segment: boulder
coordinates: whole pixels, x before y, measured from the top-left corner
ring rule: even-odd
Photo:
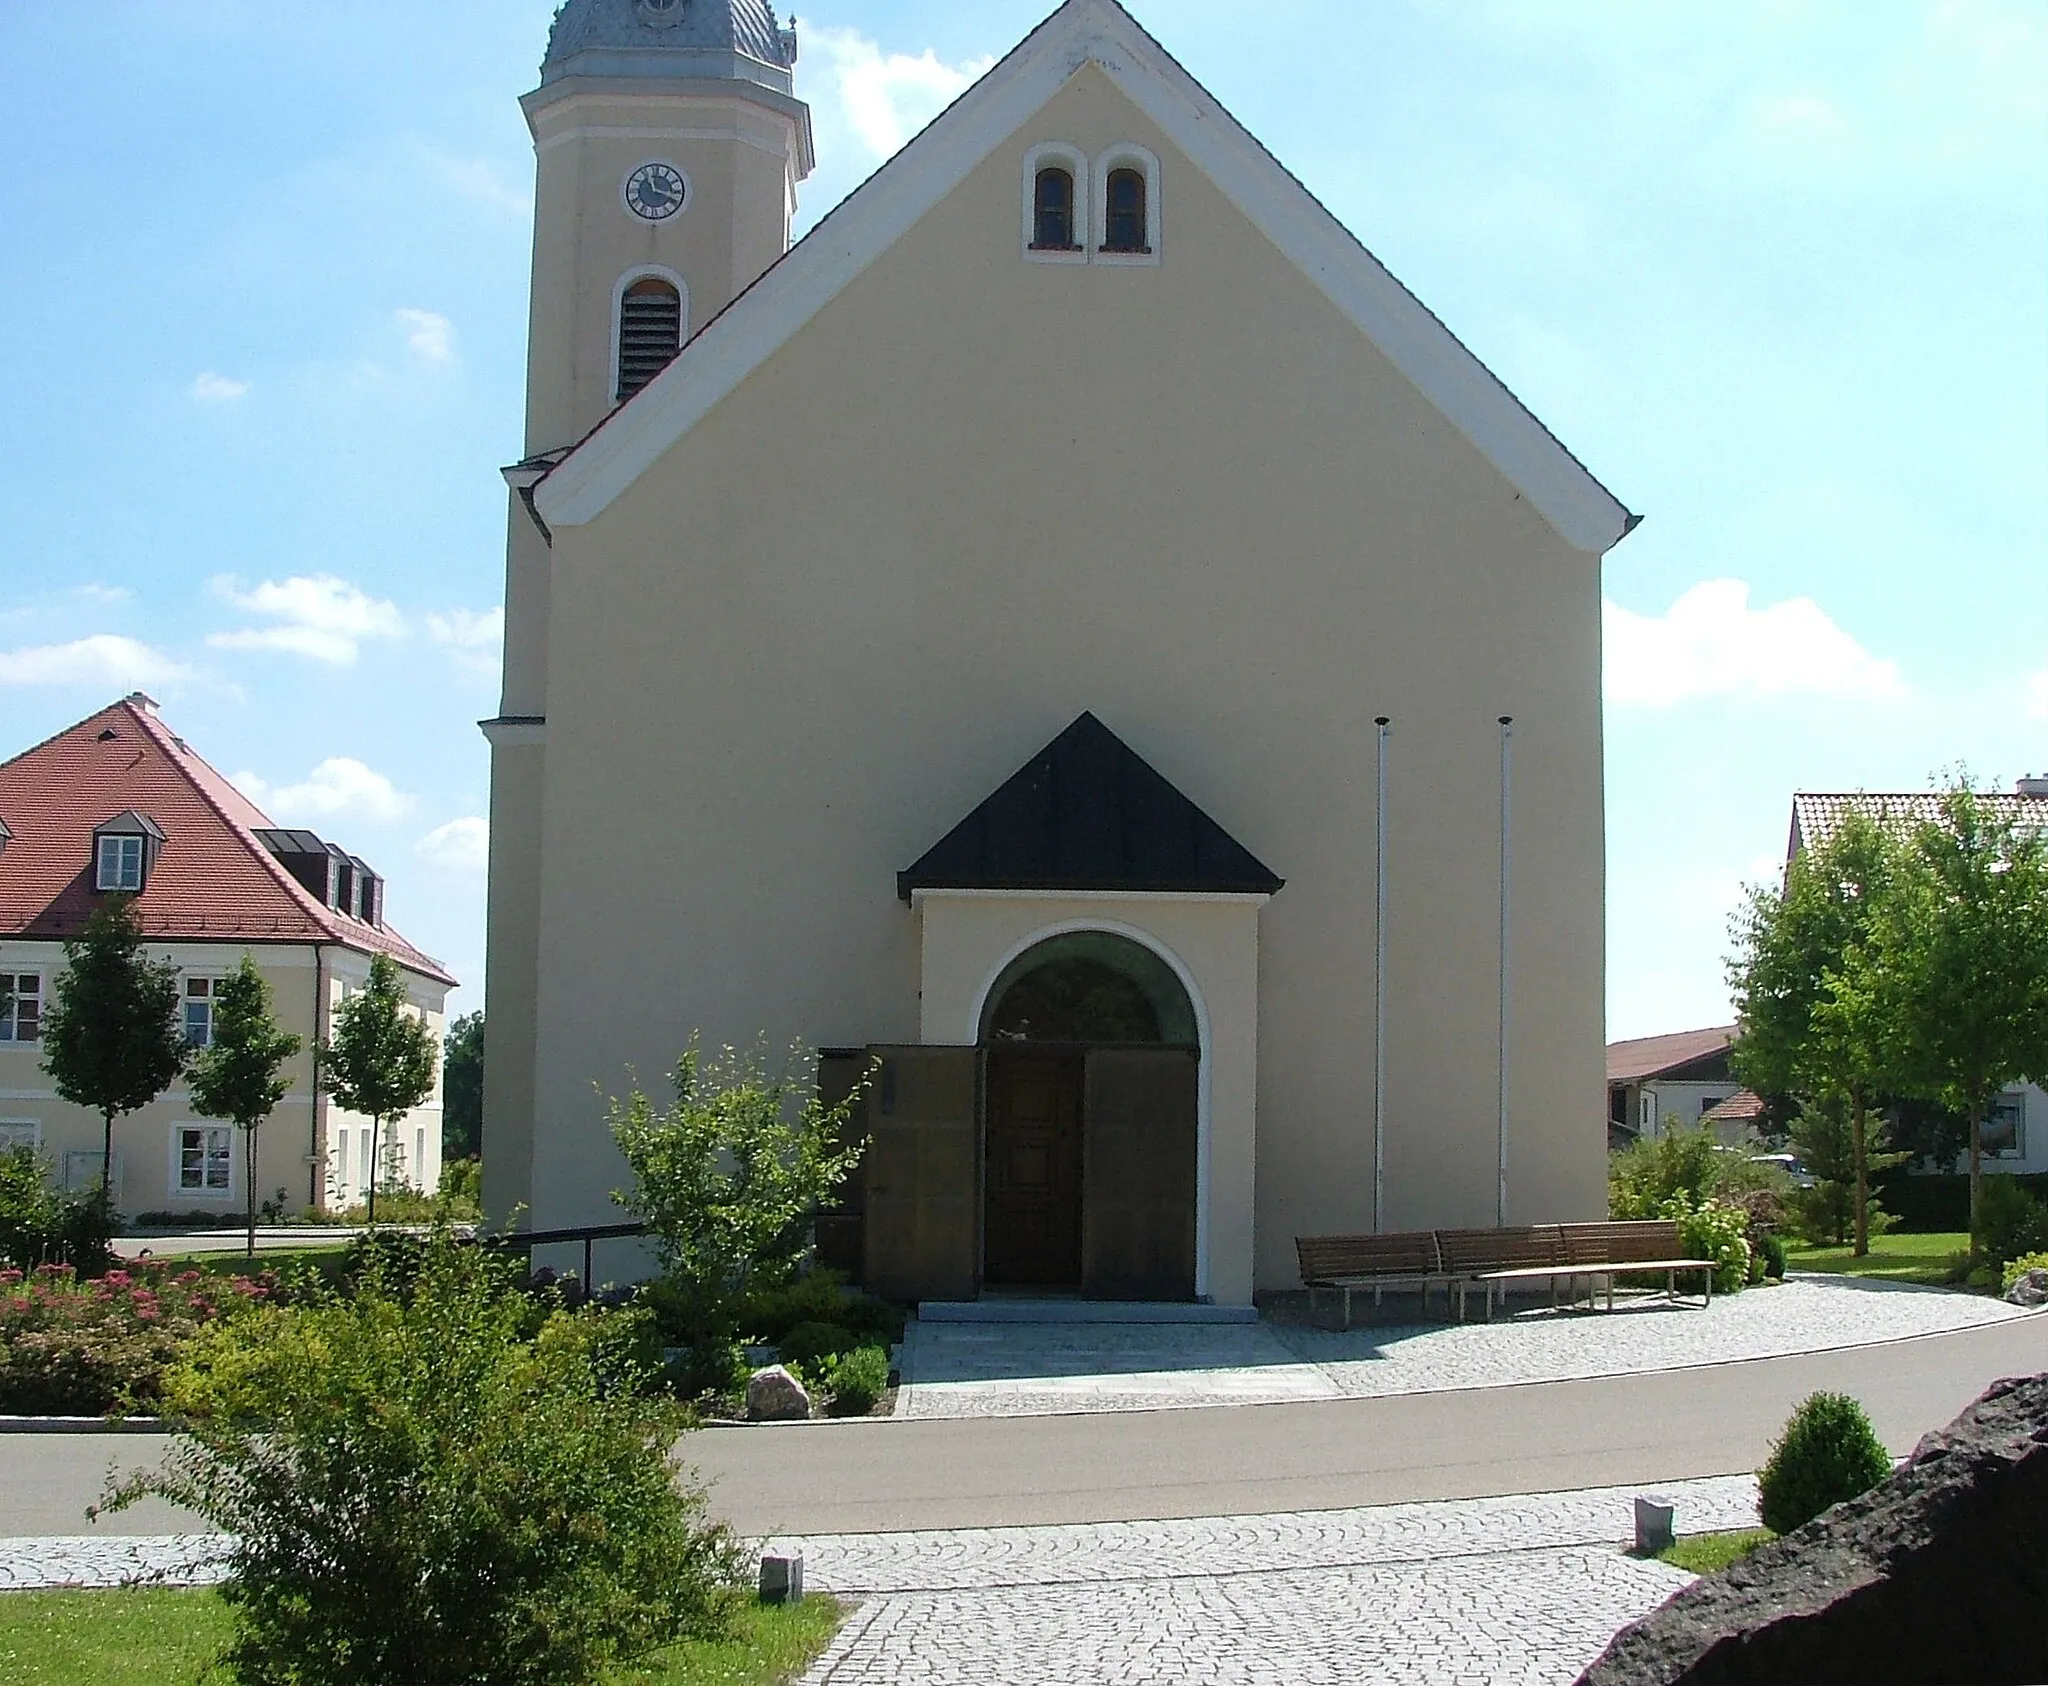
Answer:
[[[776,1365],[755,1371],[748,1380],[745,1397],[745,1414],[749,1421],[782,1421],[807,1419],[811,1413],[811,1403],[808,1393],[798,1379],[782,1366]]]
[[[2036,1308],[2048,1303],[2048,1269],[2036,1268],[2023,1273],[2004,1297],[2007,1302],[2027,1308]]]
[[[1700,1579],[1619,1635],[1581,1678],[1578,1686],[1703,1686],[1796,1681],[1814,1686],[2048,1681],[2048,1375],[1997,1382],[1945,1429],[1929,1434],[1892,1478],[1712,1576]]]

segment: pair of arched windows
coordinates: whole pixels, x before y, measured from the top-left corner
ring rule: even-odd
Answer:
[[[622,403],[648,384],[678,352],[683,341],[685,310],[681,286],[664,276],[646,275],[628,282],[620,293],[617,313],[615,398]]]
[[[1096,255],[1111,260],[1156,260],[1158,217],[1158,173],[1156,160],[1141,148],[1119,147],[1091,169],[1087,157],[1062,143],[1043,143],[1027,155],[1025,183],[1025,241],[1028,251],[1052,261],[1088,261]]]
[[[1062,163],[1043,166],[1036,175],[1034,207],[1034,250],[1077,251],[1083,249],[1078,224],[1075,174]],[[1124,165],[1107,172],[1103,236],[1100,251],[1136,254],[1148,252],[1147,185],[1143,171]]]

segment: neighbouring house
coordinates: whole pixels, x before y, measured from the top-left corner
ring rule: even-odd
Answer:
[[[791,92],[798,38],[759,0],[567,0],[524,108],[537,155],[525,456],[511,468],[502,712],[483,726],[493,750],[484,1191],[489,1212],[550,1228],[614,1221],[623,1174],[594,1091],[658,1082],[686,1041],[817,1045],[833,1086],[866,1069],[867,1159],[819,1245],[881,1292],[942,1300],[1001,1290],[1230,1303],[1296,1282],[1296,1235],[1603,1216],[1604,1156],[1579,1126],[1597,1089],[1604,1006],[1600,561],[1637,519],[1297,180],[1113,0],[1069,0],[792,248],[791,207],[813,160],[810,112]]]
[[[306,1040],[308,1050],[288,1066],[294,1085],[258,1136],[257,1198],[290,1208],[344,1209],[363,1198],[374,1168],[371,1124],[315,1093],[310,1049],[347,993],[366,981],[372,955],[389,954],[405,974],[411,999],[439,1039],[445,999],[455,980],[384,921],[384,879],[362,860],[309,831],[278,827],[165,725],[153,700],[137,692],[0,765],[0,1079],[0,1145],[29,1145],[47,1157],[66,1189],[88,1188],[101,1174],[102,1126],[98,1115],[58,1099],[42,1066],[42,1023],[65,965],[63,948],[108,894],[131,894],[153,955],[177,967],[185,1040],[196,1050],[211,1040],[214,984],[250,953],[272,986],[279,1022]],[[182,1080],[151,1105],[116,1122],[112,1191],[121,1211],[195,1214],[245,1210],[243,1157],[232,1124],[196,1116]],[[398,1123],[390,1174],[414,1187],[435,1188],[440,1172],[440,1092]]]
[[[2039,1084],[2013,1085],[1995,1102],[1980,1128],[1982,1164],[1987,1172],[2048,1173],[2048,1094]],[[1787,847],[1788,862],[1810,843],[1820,842],[1852,809],[1905,826],[1939,817],[1941,797],[1935,792],[1858,792],[1845,793],[1795,792]],[[2048,777],[2023,777],[2010,793],[1987,793],[1979,799],[2018,823],[2048,829]],[[1933,1171],[1941,1168],[1928,1162],[1915,1162],[1912,1171]]]
[[[1768,1122],[1768,1108],[1764,1098],[1747,1089],[1740,1089],[1735,1094],[1711,1107],[1701,1115],[1701,1123],[1714,1130],[1722,1144],[1733,1147],[1756,1141],[1762,1134]]]
[[[1629,1139],[1657,1139],[1674,1123],[1690,1129],[1734,1097],[1742,1087],[1730,1071],[1729,1052],[1738,1027],[1731,1024],[1608,1043],[1606,1054],[1610,1145],[1625,1145]]]

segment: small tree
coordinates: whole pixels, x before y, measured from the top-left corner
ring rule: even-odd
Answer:
[[[708,1339],[726,1336],[754,1274],[792,1263],[807,1245],[812,1217],[860,1158],[865,1142],[843,1145],[856,1096],[827,1107],[817,1093],[812,1063],[797,1049],[780,1073],[770,1074],[762,1049],[743,1055],[728,1047],[706,1060],[693,1038],[673,1072],[674,1105],[658,1110],[641,1091],[609,1102],[609,1128],[636,1181],[632,1192],[613,1195],[653,1230],[664,1264]]]
[[[169,1087],[185,1066],[187,1054],[180,1023],[177,968],[151,960],[143,950],[141,928],[130,897],[114,895],[93,911],[80,937],[64,944],[67,966],[55,982],[53,1003],[43,1023],[44,1065],[61,1099],[99,1112],[104,1122],[99,1196],[110,1210],[112,1145],[115,1118],[149,1105]]]
[[[484,1060],[484,1013],[479,1011],[456,1017],[444,1038],[442,1142],[444,1161],[478,1158],[481,1148]]]
[[[1902,878],[1901,848],[1881,819],[1851,810],[1834,832],[1804,848],[1788,865],[1782,892],[1753,888],[1735,921],[1737,951],[1729,966],[1741,1030],[1730,1056],[1737,1076],[1758,1093],[1794,1093],[1817,1105],[1839,1101],[1846,1107],[1851,1130],[1855,1254],[1867,1254],[1871,1112],[1898,1074],[1899,980],[1895,954],[1887,939]]]
[[[282,1029],[275,1021],[271,988],[245,951],[237,968],[216,987],[212,1043],[194,1060],[191,1085],[195,1109],[204,1116],[231,1120],[243,1135],[247,1253],[255,1255],[257,1131],[290,1087],[292,1081],[280,1068],[303,1049],[303,1038]]]
[[[343,1002],[337,1013],[333,1038],[317,1050],[320,1086],[344,1108],[371,1118],[377,1149],[369,1193],[369,1221],[374,1225],[377,1182],[387,1175],[396,1140],[386,1140],[397,1119],[424,1101],[433,1091],[436,1067],[435,1043],[421,1015],[411,1008],[402,973],[390,956],[374,956],[366,985]]]
[[[1865,1153],[1860,1162],[1850,1111],[1840,1097],[1830,1097],[1803,1105],[1791,1128],[1790,1141],[1814,1183],[1791,1193],[1788,1200],[1804,1238],[1817,1245],[1842,1245],[1860,1232],[1866,1239],[1881,1233],[1895,1221],[1867,1186],[1868,1175],[1903,1163],[1908,1156],[1902,1153]],[[1857,1220],[1858,1164],[1866,1172],[1861,1225]]]
[[[2048,1076],[2048,841],[1958,783],[1942,795],[1939,818],[1914,827],[1908,845],[1914,869],[1905,878],[1910,891],[1896,905],[1891,938],[1901,990],[1900,1041],[1908,1066],[1908,1088],[1963,1114],[1969,1171],[1971,1230],[1975,1237],[1982,1211],[1982,1125],[1995,1098],[2014,1082]]]

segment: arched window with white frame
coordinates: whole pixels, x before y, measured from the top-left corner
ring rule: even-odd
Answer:
[[[687,291],[680,277],[668,270],[646,268],[623,277],[617,293],[614,315],[615,401],[624,402],[646,385],[676,356],[687,336]]]
[[[1030,147],[1025,155],[1022,179],[1023,245],[1025,258],[1035,262],[1082,263],[1089,261],[1091,181],[1088,158],[1065,143],[1047,142]]]
[[[1132,143],[1122,143],[1105,151],[1096,162],[1095,199],[1100,208],[1100,234],[1094,256],[1098,261],[1129,264],[1157,264],[1161,258],[1160,169],[1156,154]]]

